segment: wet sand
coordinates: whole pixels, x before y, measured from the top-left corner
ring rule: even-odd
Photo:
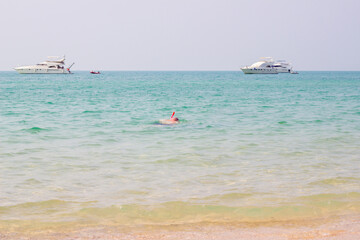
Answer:
[[[327,219],[319,219],[310,221],[296,222],[279,222],[248,224],[209,224],[204,223],[200,224],[157,226],[141,226],[133,227],[107,226],[102,226],[84,227],[76,229],[45,229],[33,231],[28,230],[23,232],[13,231],[1,230],[0,235],[0,240],[36,240],[40,239],[55,240],[59,239],[64,240],[83,240],[98,239],[111,240],[115,239],[126,240],[181,240],[186,239],[209,240],[219,240],[252,239],[256,240],[271,239],[310,239],[314,240],[327,239],[338,239],[347,240],[360,239],[360,215]]]

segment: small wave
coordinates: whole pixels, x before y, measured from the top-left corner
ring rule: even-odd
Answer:
[[[179,160],[181,159],[170,158],[169,159],[159,160],[155,161],[155,163],[165,164],[169,163],[173,163],[181,161]]]
[[[7,206],[0,206],[0,212],[6,212],[7,217],[13,218],[13,216],[18,216],[19,220],[25,219],[40,218],[47,219],[50,215],[55,216],[58,214],[62,214],[64,212],[72,213],[71,212],[77,209],[78,210],[84,207],[87,207],[94,202],[76,202],[54,199],[52,200],[41,201],[35,202],[28,202]]]
[[[33,134],[34,134],[45,131],[49,131],[49,129],[42,128],[38,127],[33,127],[28,129],[24,129],[22,130]]]
[[[22,113],[14,112],[8,112],[3,115],[8,116],[18,116],[22,115]]]
[[[31,202],[20,204],[13,206],[14,207],[21,208],[38,207],[45,208],[52,207],[56,207],[63,206],[69,203],[69,202],[61,200],[60,200],[55,199],[51,200],[36,202]]]
[[[322,120],[316,120],[313,122],[318,123],[322,123],[324,121]]]
[[[107,121],[103,121],[103,122],[95,124],[94,126],[99,127],[101,127],[106,126],[111,124],[111,122]]]
[[[350,177],[346,178],[339,177],[337,178],[333,178],[325,179],[317,181],[315,181],[308,184],[311,185],[320,185],[337,186],[342,185],[355,183],[359,183],[360,185],[360,178],[354,178]]]
[[[228,206],[223,203],[206,204],[183,201],[173,201],[149,205],[137,204],[113,205],[105,207],[97,206],[97,202],[74,202],[58,200],[51,200],[39,202],[32,202],[8,206],[0,206],[0,211],[3,220],[7,219],[26,220],[39,220],[47,222],[62,222],[67,219],[72,219],[73,224],[86,223],[104,224],[109,223],[122,225],[155,224],[164,225],[175,224],[208,223],[267,223],[265,222],[300,220],[323,217],[337,216],[349,213],[354,214],[360,213],[360,193],[353,192],[344,194],[322,194],[300,197],[291,202],[273,202],[270,204],[265,204],[243,205]],[[225,201],[231,200],[235,198],[252,198],[246,194],[238,193],[232,193],[213,197]],[[132,191],[123,194],[131,194],[137,196],[149,195],[147,192]]]
[[[221,195],[220,198],[221,199],[231,200],[232,199],[246,198],[252,196],[253,196],[253,194],[245,193],[229,193],[227,194]]]
[[[122,192],[123,194],[136,195],[145,196],[149,194],[149,193],[148,191],[144,191],[130,190],[126,190]]]
[[[357,203],[360,199],[360,193],[356,192],[348,192],[350,193],[337,194],[333,193],[325,194],[320,194],[305,196],[300,197],[297,199],[307,200],[311,202],[316,201],[330,201],[347,200],[345,201],[352,200],[357,200]]]
[[[333,137],[321,138],[316,141],[316,142],[321,143],[336,143],[344,141],[346,138],[343,136],[335,136],[337,137]]]
[[[104,111],[100,110],[95,111],[88,110],[81,112],[85,114],[90,113],[101,113]]]
[[[204,200],[208,201],[217,200],[223,200],[227,201],[243,199],[248,198],[254,196],[254,194],[248,193],[227,193],[225,194],[221,194],[211,195],[204,198],[192,198],[195,200]]]
[[[37,185],[42,183],[38,180],[33,178],[30,179],[26,179],[28,180],[24,181],[24,184],[29,185]]]
[[[179,201],[167,202],[159,205],[151,206],[133,204],[129,205],[114,206],[103,208],[84,208],[75,214],[82,219],[92,219],[97,221],[108,220],[118,224],[183,224],[207,222],[218,223],[238,223],[245,222],[249,223],[279,221],[300,220],[312,218],[331,216],[350,211],[353,213],[360,212],[360,204],[357,202],[351,202],[331,201],[330,205],[328,200],[326,204],[314,204],[313,202],[297,204],[286,204],[271,206],[233,206],[202,204],[197,204]]]

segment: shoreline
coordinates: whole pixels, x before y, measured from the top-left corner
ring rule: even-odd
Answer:
[[[339,239],[360,239],[360,215],[354,215],[338,216],[329,218],[280,222],[274,221],[258,223],[231,223],[227,224],[221,223],[205,223],[174,225],[145,225],[133,226],[107,225],[98,225],[69,228],[70,227],[43,228],[36,230],[6,230],[2,227],[0,231],[0,239],[5,240],[25,239],[30,240],[44,239],[51,240],[64,240],[77,239],[81,240],[100,239],[109,239],[160,240],[201,239],[221,240],[220,239],[234,240],[237,239]]]

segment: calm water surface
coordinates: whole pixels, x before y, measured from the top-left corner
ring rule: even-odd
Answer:
[[[0,72],[0,221],[5,222],[11,220],[53,222],[85,222],[129,224],[148,223],[182,223],[207,221],[220,222],[283,220],[353,213],[360,213],[360,72],[302,72],[297,75],[286,74],[272,75],[245,75],[240,72],[103,72],[100,76],[78,71],[72,75],[21,75],[14,72]],[[176,126],[157,125],[159,119],[169,118],[174,110],[182,122]]]

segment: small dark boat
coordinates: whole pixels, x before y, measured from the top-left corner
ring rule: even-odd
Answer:
[[[100,72],[99,71],[95,72],[96,71],[90,71],[91,74],[100,74]]]

